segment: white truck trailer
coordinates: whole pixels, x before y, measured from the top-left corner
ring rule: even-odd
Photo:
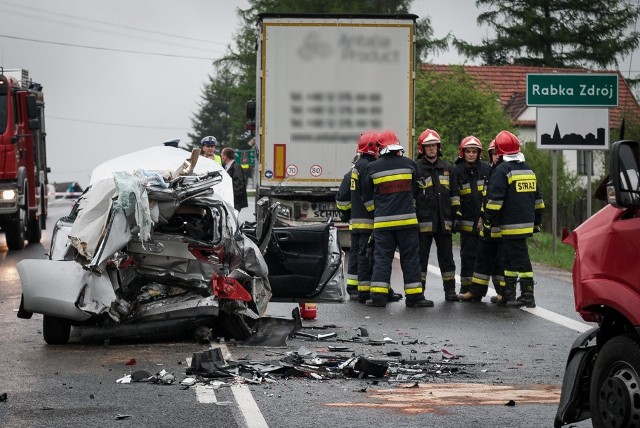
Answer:
[[[348,246],[348,224],[341,223],[334,198],[345,173],[351,169],[360,133],[388,129],[396,132],[408,155],[412,158],[414,129],[415,30],[416,15],[312,15],[268,13],[259,15],[257,47],[257,90],[255,107],[256,145],[258,152],[256,201],[267,198],[262,207],[280,201],[279,224],[292,226],[313,222],[334,222],[339,231],[341,245]],[[260,210],[258,206],[256,211],[260,223]]]

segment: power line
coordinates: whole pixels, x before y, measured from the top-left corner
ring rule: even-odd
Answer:
[[[71,47],[90,49],[96,50],[128,53],[145,55],[170,57],[179,58],[195,59],[211,61],[214,58],[171,54],[152,52],[148,52],[133,50],[99,47],[93,46],[59,42],[55,42],[29,38],[13,36],[2,34],[0,34],[0,38],[12,39],[44,44],[57,45]]]
[[[180,127],[173,127],[151,126],[131,124],[127,124],[108,122],[99,121],[85,120],[76,119],[54,116],[47,115],[47,119],[55,119],[59,120],[75,122],[88,123],[109,126],[129,127],[134,128],[154,129],[171,130],[188,131],[188,128]]]
[[[152,34],[183,39],[185,40],[202,42],[204,43],[217,44],[222,46],[226,46],[226,43],[218,42],[210,40],[189,37],[165,32],[150,30],[102,21],[58,12],[49,10],[34,8],[30,6],[26,6],[4,1],[0,1],[0,4],[11,7],[25,9],[29,12],[29,15],[22,15],[27,17],[37,19],[30,14],[33,12],[40,12],[49,15],[54,15],[77,20],[95,23],[103,25],[137,31]]]

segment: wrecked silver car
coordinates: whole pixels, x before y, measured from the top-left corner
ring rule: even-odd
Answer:
[[[226,337],[242,340],[253,334],[270,301],[307,302],[342,302],[346,300],[341,253],[335,229],[330,223],[301,227],[273,227],[279,206],[266,206],[266,201],[258,201],[256,208],[257,222],[238,224],[228,176],[216,162],[194,155],[184,161],[185,151],[171,147],[159,147],[130,154],[114,162],[106,162],[95,169],[89,187],[76,203],[68,216],[61,218],[54,227],[48,259],[22,260],[17,266],[22,286],[22,297],[18,318],[30,318],[34,312],[43,314],[43,337],[48,344],[63,344],[69,341],[72,325],[82,339],[147,338],[180,331],[186,333],[212,329]]]

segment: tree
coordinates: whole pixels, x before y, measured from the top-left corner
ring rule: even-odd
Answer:
[[[191,147],[198,147],[202,136],[213,135],[232,147],[239,147],[246,139],[246,133],[244,129],[246,121],[245,110],[247,101],[255,97],[256,79],[256,56],[255,45],[257,37],[255,23],[259,14],[268,12],[305,13],[379,14],[407,14],[412,0],[374,0],[366,2],[359,0],[249,0],[249,8],[237,10],[243,25],[236,36],[234,46],[227,46],[227,54],[222,58],[214,62],[214,70],[203,90],[199,110],[192,119],[193,132],[189,134]],[[416,48],[418,57],[424,58],[428,55],[448,48],[448,36],[442,39],[434,39],[428,16],[416,23]]]
[[[451,71],[447,73],[421,72],[417,76],[415,86],[415,120],[416,134],[420,134],[426,128],[437,130],[443,142],[442,148],[445,159],[452,160],[457,159],[459,142],[466,136],[473,135],[482,141],[485,149],[498,132],[505,129],[513,130],[511,121],[500,105],[498,96],[479,84],[464,72],[463,67],[451,67]]]
[[[640,32],[630,29],[640,15],[640,8],[627,0],[476,0],[476,4],[479,8],[488,7],[488,11],[482,12],[477,19],[478,24],[487,24],[495,30],[495,38],[485,38],[480,45],[474,45],[454,38],[453,43],[460,53],[470,58],[480,58],[488,65],[502,65],[508,63],[537,66],[562,67],[601,67],[616,66],[621,57],[634,51],[640,43]]]

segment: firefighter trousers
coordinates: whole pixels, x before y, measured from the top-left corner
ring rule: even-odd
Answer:
[[[504,268],[504,273],[505,279],[510,278],[533,278],[532,265],[529,256],[526,238],[512,239],[506,239],[502,238],[502,253]]]
[[[452,238],[452,234],[436,233],[431,233],[419,232],[419,244],[420,250],[419,252],[422,284],[425,284],[428,270],[430,250],[433,241],[435,241],[437,252],[437,258],[444,286],[455,286],[455,272],[456,268],[453,255]]]
[[[367,251],[370,237],[370,233],[355,233],[351,232],[351,247],[349,253],[349,258],[347,272],[347,283],[349,294],[356,291],[368,294],[371,282],[372,268]]]
[[[373,231],[374,243],[374,260],[370,291],[372,300],[386,302],[391,278],[393,259],[397,247],[400,255],[400,264],[402,269],[404,282],[404,289],[407,301],[420,299],[424,296],[421,281],[418,247],[419,241],[417,228],[405,228],[389,230],[379,229]]]
[[[476,257],[479,238],[477,234],[460,233],[460,254],[461,264],[460,273],[461,293],[465,292],[471,284],[473,275]]]
[[[502,251],[502,240],[487,240],[479,239],[478,242],[475,261],[473,269],[472,280],[470,291],[476,296],[485,296],[488,290],[489,281],[493,279],[493,284],[498,294],[503,294],[504,286],[504,269]]]

